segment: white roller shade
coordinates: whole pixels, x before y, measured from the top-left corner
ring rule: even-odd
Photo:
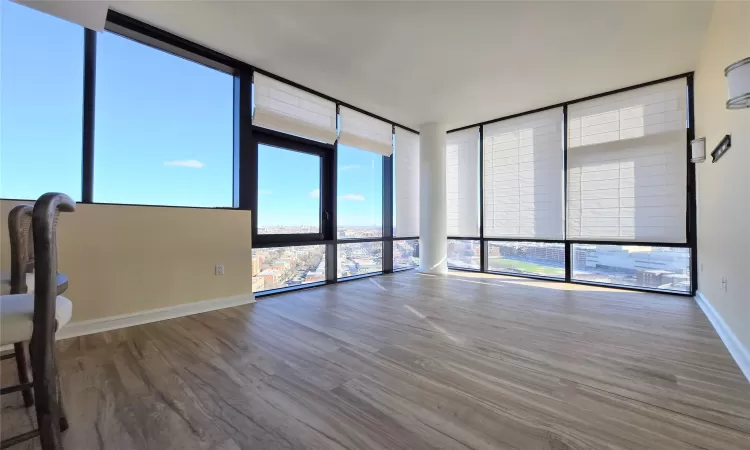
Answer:
[[[419,191],[419,135],[396,127],[395,136],[395,153],[394,157],[395,171],[395,211],[396,217],[394,235],[398,237],[406,237],[419,236],[419,212],[420,208]]]
[[[568,185],[567,233],[569,239],[686,243],[687,138],[686,133],[686,80],[677,80],[575,104],[569,106]]]
[[[446,137],[446,176],[447,204],[447,236],[462,237],[479,237],[479,130],[477,126],[466,130],[450,133]]]
[[[563,211],[563,171],[564,160],[562,127],[563,115],[562,108],[550,110],[490,124],[483,127],[484,191],[484,235],[488,237],[552,239],[563,239],[564,218]]]
[[[254,108],[252,121],[254,125],[326,143],[334,143],[337,137],[336,107],[335,103],[286,84],[256,72],[254,76]]]
[[[393,149],[393,134],[392,125],[386,122],[371,117],[354,110],[341,106],[339,111],[340,117],[340,125],[341,129],[339,139],[339,144],[350,146],[355,148],[380,154],[386,156],[391,156]]]

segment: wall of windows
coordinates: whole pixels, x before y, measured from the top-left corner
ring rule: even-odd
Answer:
[[[694,166],[689,164],[688,142],[692,139],[692,74],[686,74],[531,112],[450,131],[445,145],[448,158],[448,266],[453,268],[690,294],[695,292],[695,217]],[[477,190],[482,201],[478,231],[473,225],[477,215],[472,209]]]
[[[252,210],[252,267],[247,269],[255,292],[267,292],[414,267],[418,260],[418,189],[418,175],[395,183],[394,173],[409,174],[418,160],[418,133],[410,129],[168,33],[114,11],[108,12],[106,30],[99,34],[6,0],[2,0],[2,109],[0,141],[0,197],[33,200],[46,191],[63,191],[82,202],[184,207],[233,208]],[[404,202],[403,232],[395,244],[393,212],[396,202]],[[399,154],[405,160],[397,165],[393,157],[396,135],[402,136]]]
[[[253,288],[264,291],[316,282],[321,276],[328,283],[355,276],[415,267],[418,263],[419,202],[418,135],[411,130],[110,10],[106,33],[95,33],[5,0],[3,0],[0,160],[0,197],[34,199],[44,191],[63,191],[84,202],[201,207],[226,207],[253,210],[253,246],[258,252],[258,266],[248,275],[258,277],[262,270],[279,271]],[[687,142],[692,139],[692,74],[639,86],[455,130],[447,135],[448,265],[453,268],[686,292],[695,291],[695,215],[694,166],[687,164]],[[34,165],[34,177],[28,177],[28,166]],[[55,77],[45,76],[53,66]]]

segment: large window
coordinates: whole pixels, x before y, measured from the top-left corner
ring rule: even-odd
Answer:
[[[690,250],[685,248],[615,245],[599,245],[584,244],[572,246],[573,280],[671,291],[690,292],[691,288],[690,265]]]
[[[569,109],[568,183],[567,224],[568,238],[595,241],[652,242],[686,243],[687,180],[686,93],[684,78],[571,105]]]
[[[510,274],[531,275],[558,278],[565,278],[565,245],[560,243],[523,242],[509,241],[494,242],[489,241],[488,246],[488,270]]]
[[[35,199],[45,192],[53,191],[66,193],[75,200],[82,200],[82,120],[83,110],[84,28],[6,0],[0,0],[0,65],[2,72],[0,79],[0,189],[1,198]]]
[[[564,158],[562,136],[562,107],[493,123],[483,127],[484,193],[484,236],[498,238],[563,239],[563,166]]]
[[[338,217],[338,239],[378,237],[382,236],[383,210],[382,204],[383,198],[383,155],[343,145],[338,145],[338,171],[337,175],[338,187],[337,209]]]
[[[186,206],[231,207],[233,203],[233,116],[234,83],[230,75],[106,31],[97,37],[94,191],[94,201],[100,202]]]
[[[695,244],[694,211],[690,207],[695,191],[688,189],[688,181],[695,169],[687,163],[687,138],[692,135],[688,113],[690,77],[675,77],[671,79],[584,100],[450,132],[446,139],[448,230],[448,266],[457,269],[482,270],[501,273],[687,293],[694,292],[694,263],[690,248]],[[482,227],[475,227],[475,173],[481,173]],[[483,159],[476,161],[477,150]]]
[[[302,246],[267,248],[253,249],[252,254],[252,282],[253,292],[257,292],[290,287],[325,281],[326,277],[325,259],[325,245],[311,245],[309,246]]]
[[[84,202],[161,206],[239,208],[252,211],[253,264],[251,271],[253,291],[261,292],[417,266],[419,259],[419,224],[418,133],[307,88],[184,40],[120,14],[109,15],[105,32],[97,33],[7,0],[1,0],[0,53],[2,72],[0,83],[0,198],[34,199],[46,191],[60,191]],[[399,135],[399,164],[392,156]],[[401,211],[397,224],[394,220],[396,207]]]
[[[361,242],[341,244],[338,245],[338,278],[344,278],[354,276],[380,272],[383,270],[383,242]]]
[[[258,197],[257,220],[259,234],[295,234],[320,233],[321,209],[321,158],[315,155],[263,144],[258,144]]]

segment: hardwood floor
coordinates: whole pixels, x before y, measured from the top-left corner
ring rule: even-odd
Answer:
[[[72,426],[65,436],[66,449],[403,449],[750,449],[750,386],[693,299],[488,275],[455,272],[443,278],[410,271],[260,299],[256,304],[61,341],[59,355],[66,405]],[[2,397],[2,436],[33,428],[33,412],[23,409],[20,393]],[[9,384],[15,371],[9,361],[2,361],[2,384]],[[35,441],[12,448],[17,450],[39,448]]]

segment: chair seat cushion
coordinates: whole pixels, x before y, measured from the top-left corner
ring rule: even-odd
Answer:
[[[6,295],[0,296],[0,346],[19,342],[30,341],[33,330],[34,294],[16,294],[14,295]],[[56,296],[56,317],[59,330],[70,321],[72,314],[72,304],[70,300],[62,296]]]
[[[27,293],[33,293],[35,285],[35,278],[34,273],[26,273],[26,279]],[[3,278],[0,282],[0,295],[6,295],[10,294],[10,278]]]

